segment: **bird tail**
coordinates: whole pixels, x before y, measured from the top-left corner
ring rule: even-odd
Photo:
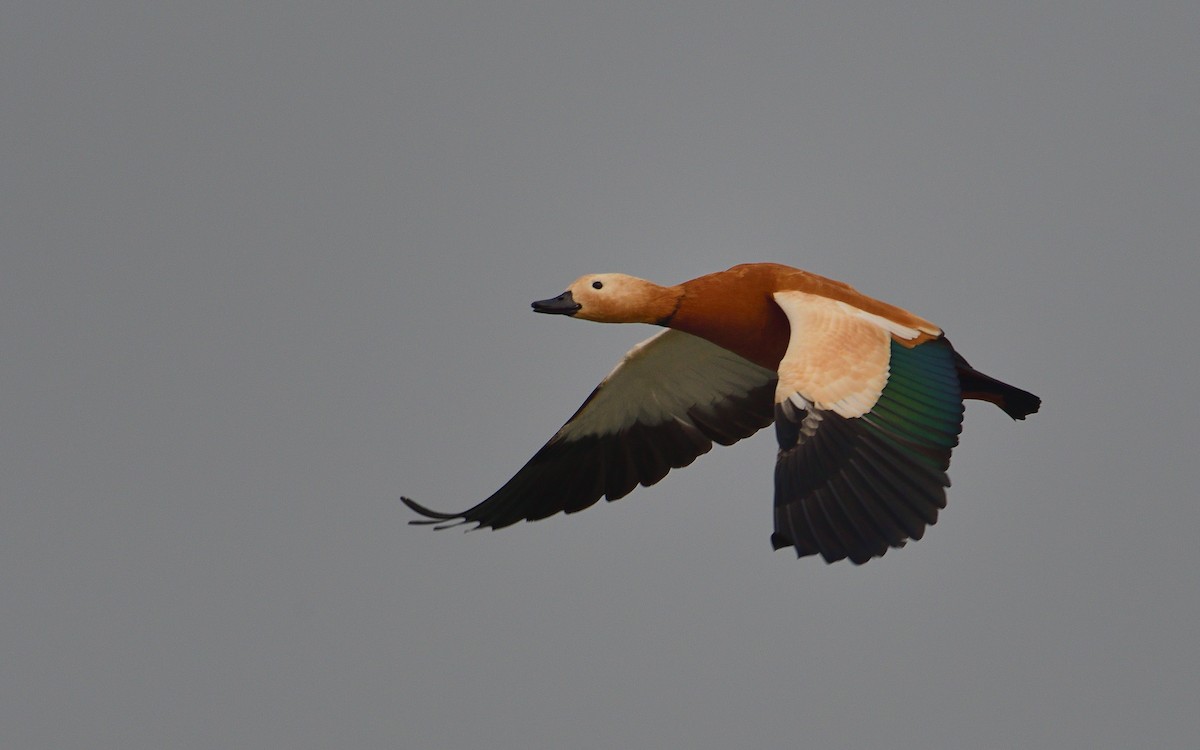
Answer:
[[[976,370],[959,354],[955,352],[956,369],[961,386],[963,398],[986,401],[996,405],[1015,420],[1023,420],[1026,416],[1038,412],[1041,404],[1041,399],[1032,393],[1000,381]]]

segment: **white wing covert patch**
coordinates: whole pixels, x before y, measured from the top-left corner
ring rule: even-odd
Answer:
[[[704,339],[684,332],[668,329],[641,342],[628,351],[618,365],[600,384],[581,408],[558,432],[555,439],[576,440],[591,436],[613,435],[636,424],[652,426],[684,417],[690,408],[707,406],[730,397],[743,397],[775,378],[774,373]]]
[[[779,367],[779,379],[776,391],[776,403],[783,403],[797,395],[818,410],[832,411],[845,418],[860,417],[869,412],[878,400],[888,380],[891,336],[915,339],[921,332],[840,301],[800,291],[782,291],[774,293],[773,298],[787,316],[791,330],[788,347]]]

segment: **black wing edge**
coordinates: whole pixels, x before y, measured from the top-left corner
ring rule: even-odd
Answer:
[[[637,485],[650,486],[663,479],[670,470],[690,465],[696,458],[711,450],[712,444],[730,445],[772,424],[775,383],[773,379],[740,398],[731,398],[689,410],[685,417],[651,426],[635,424],[617,434],[573,440],[551,439],[506,484],[481,503],[459,513],[437,512],[407,497],[400,498],[405,505],[424,518],[410,520],[409,525],[432,525],[439,530],[469,523],[477,524],[476,528],[502,528],[523,520],[539,520],[561,512],[574,513],[596,504],[602,496],[613,502],[630,493]]]

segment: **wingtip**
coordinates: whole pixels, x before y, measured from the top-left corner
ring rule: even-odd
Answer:
[[[413,525],[426,525],[444,521],[462,520],[460,522],[465,522],[461,514],[453,514],[434,511],[426,507],[407,497],[401,496],[400,499],[405,505],[415,512],[425,517],[424,519],[419,519],[408,522]]]

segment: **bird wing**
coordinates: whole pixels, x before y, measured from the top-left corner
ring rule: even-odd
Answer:
[[[418,524],[446,523],[438,528],[472,522],[481,527],[501,528],[523,520],[536,520],[562,512],[573,513],[593,505],[604,495],[610,501],[624,497],[638,485],[651,486],[663,478],[670,469],[686,466],[711,449],[713,441],[727,446],[772,423],[776,374],[697,336],[668,329],[634,346],[559,431],[501,488],[484,501],[463,512],[450,514],[432,511],[406,497],[401,500],[426,518],[410,522]]]
[[[798,556],[819,554],[828,562],[849,558],[858,565],[921,536],[945,505],[946,471],[961,428],[963,409],[954,351],[936,327],[913,328],[843,302],[808,293],[789,291],[773,295],[790,322],[789,344],[780,366],[774,409],[779,450],[775,473],[775,548],[794,546]]]

